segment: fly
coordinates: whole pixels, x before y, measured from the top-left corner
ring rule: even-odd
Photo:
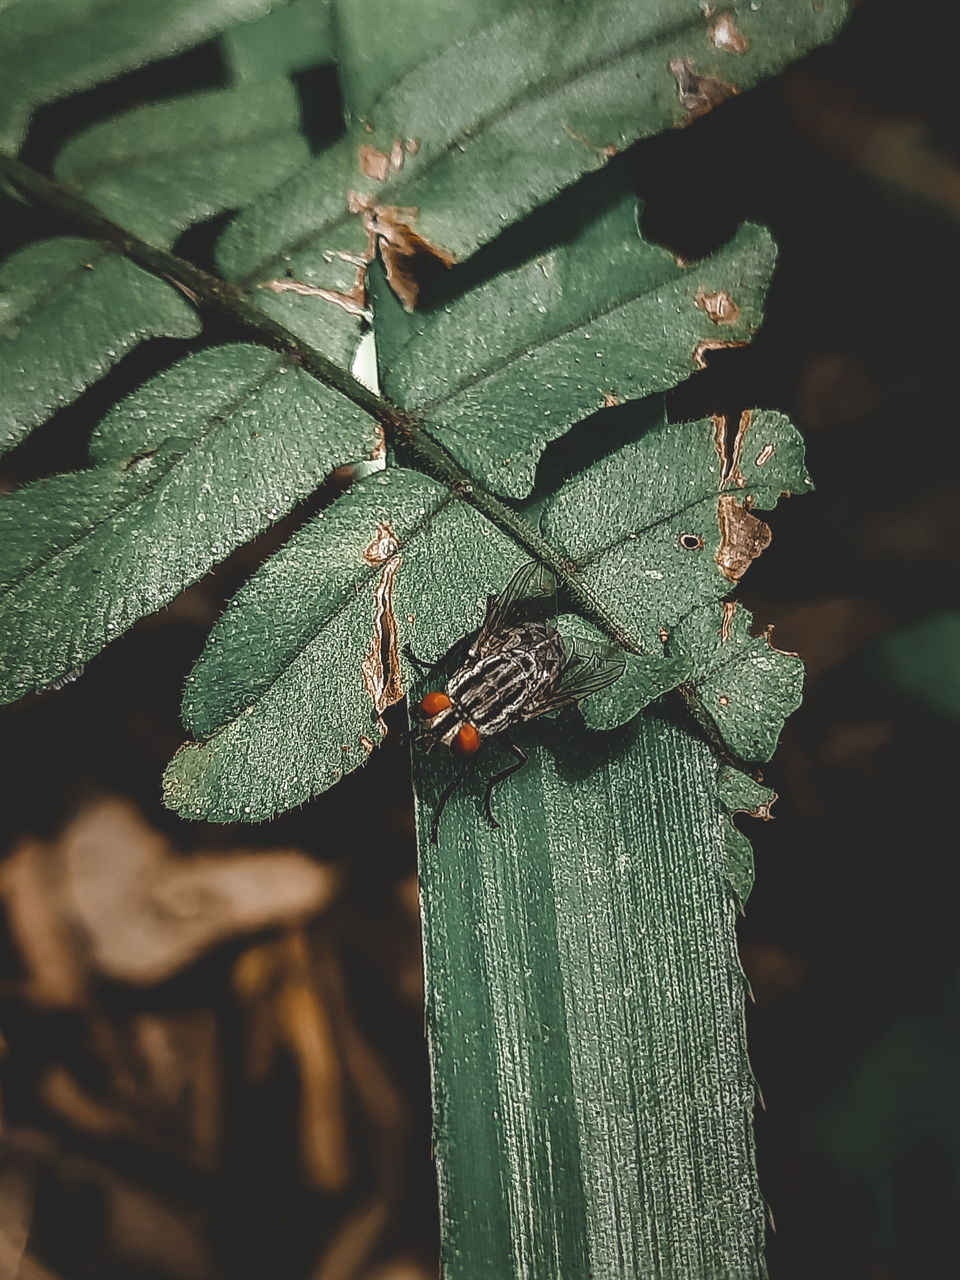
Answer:
[[[421,735],[429,752],[441,747],[465,763],[442,793],[432,822],[431,841],[436,845],[442,811],[466,772],[466,764],[487,738],[506,733],[516,725],[580,701],[615,682],[625,670],[625,658],[613,647],[561,636],[545,607],[555,598],[556,580],[550,570],[536,561],[519,568],[501,595],[490,595],[483,624],[467,650],[462,663],[448,679],[444,689],[428,692],[418,706],[423,720]],[[506,744],[517,760],[488,781],[484,803],[490,826],[499,827],[491,806],[493,788],[521,769],[529,757],[509,737]],[[429,669],[407,648],[406,653],[421,671]],[[542,613],[542,620],[524,619],[524,612]]]

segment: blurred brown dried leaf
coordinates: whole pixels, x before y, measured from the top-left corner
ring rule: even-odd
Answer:
[[[149,826],[133,803],[112,796],[92,804],[69,823],[55,845],[23,840],[14,850],[0,877],[0,891],[6,898],[11,930],[40,996],[53,1003],[74,1004],[81,1000],[89,971],[128,983],[149,984],[166,980],[215,945],[237,935],[302,921],[329,905],[337,889],[337,875],[296,850],[237,851],[186,858],[179,855],[163,835]]]

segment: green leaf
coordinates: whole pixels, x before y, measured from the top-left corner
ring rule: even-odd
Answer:
[[[218,347],[192,356],[150,381],[109,413],[92,438],[90,471],[44,479],[0,499],[0,543],[6,548],[0,569],[0,696],[9,701],[44,685],[84,662],[141,617],[155,611],[311,492],[331,468],[368,455],[379,442],[374,424],[364,413],[271,351],[252,345]]]
[[[755,1093],[744,1041],[742,978],[733,934],[737,900],[731,887],[731,783],[722,783],[709,749],[647,712],[616,733],[585,736],[561,721],[532,724],[522,738],[531,761],[493,795],[500,830],[490,831],[481,808],[485,778],[502,764],[495,748],[483,756],[443,814],[438,848],[425,839],[441,786],[452,776],[453,763],[413,752],[419,819],[427,1011],[443,1236],[442,1273],[451,1280],[488,1276],[605,1276],[761,1277],[765,1213],[748,1142]]]
[[[512,6],[511,0],[472,0],[468,5],[456,0],[405,0],[402,12],[392,0],[332,0],[339,43],[341,89],[349,119],[363,120],[383,90],[451,44],[501,18]]]
[[[113,220],[152,244],[167,246],[190,224],[246,203],[277,184],[309,160],[309,148],[299,132],[299,105],[293,86],[287,80],[259,80],[236,89],[187,95],[169,102],[142,107],[88,129],[63,147],[55,166],[55,176],[72,185]]]
[[[670,633],[687,615],[707,602],[723,598],[769,538],[769,531],[750,511],[772,509],[783,493],[803,493],[812,487],[803,464],[803,445],[798,433],[781,413],[759,410],[745,416],[733,445],[728,449],[714,420],[677,424],[664,423],[662,404],[655,398],[636,407],[635,439],[568,481],[547,505],[541,521],[545,536],[581,567],[582,579],[649,653],[660,653],[663,631]]]
[[[689,685],[731,751],[742,759],[769,759],[786,717],[800,703],[803,669],[798,659],[749,634],[749,615],[732,604],[716,606],[769,540],[769,529],[752,514],[752,508],[771,509],[783,494],[810,489],[800,437],[784,416],[767,410],[744,415],[732,444],[714,419],[672,426],[664,420],[662,400],[655,398],[637,405],[636,439],[565,484],[542,512],[545,535],[580,566],[585,582],[647,651],[646,659],[631,659],[624,679],[584,705],[585,722],[598,729],[622,724],[660,693],[680,683]]]
[[[665,647],[667,656],[686,664],[689,673],[683,678],[697,694],[702,709],[710,716],[730,750],[742,760],[765,761],[773,755],[784,722],[802,701],[803,665],[797,655],[774,649],[767,634],[757,637],[750,635],[751,614],[733,601],[720,608],[713,605],[692,611],[670,634]]]
[[[396,664],[403,644],[435,657],[480,623],[488,591],[525,558],[503,535],[445,489],[416,472],[396,469],[367,476],[295,536],[247,582],[211,633],[208,644],[186,685],[184,724],[202,742],[186,744],[170,764],[165,779],[167,804],[188,816],[202,816],[217,821],[262,820],[314,796],[361,763],[383,733],[380,712],[403,695],[402,679],[385,677],[382,656],[386,648]]]
[[[744,813],[767,822],[772,819],[771,809],[777,794],[763,786],[750,776],[734,769],[724,767],[719,771],[718,786],[718,798],[722,809],[730,820],[724,828],[724,839],[726,858],[726,879],[739,908],[745,905],[754,881],[754,861],[750,839],[732,822],[733,816]]]
[[[33,108],[208,39],[228,26],[262,14],[280,0],[152,0],[148,5],[139,0],[8,0],[0,10],[0,144],[15,151],[20,145]]]
[[[175,289],[100,244],[72,237],[35,243],[11,256],[0,269],[0,382],[4,389],[0,418],[0,453],[7,451],[57,409],[73,400],[142,340],[153,336],[193,337],[201,328],[195,311]]]
[[[232,230],[224,263],[230,271],[239,250],[247,283],[274,277],[288,264],[300,281],[320,272],[323,252],[354,245],[349,208],[365,201],[396,209],[399,221],[441,254],[461,260],[535,208],[639,138],[676,126],[767,76],[831,35],[846,15],[845,0],[787,0],[755,8],[744,0],[708,17],[700,0],[594,0],[590,3],[523,6],[486,29],[461,39],[463,25],[456,23],[449,46],[392,84],[384,73],[383,91],[339,146],[285,184],[281,195],[257,209]],[[400,26],[389,68],[398,75],[412,63],[411,49],[435,49],[440,29],[427,11],[421,21]],[[369,19],[364,5],[341,5],[340,26]],[[370,97],[369,66],[361,57],[355,67],[362,83],[355,93],[361,104]],[[372,151],[395,158],[384,173],[361,163]],[[279,214],[275,236],[263,235]]]
[[[217,264],[224,276],[250,290],[258,308],[344,368],[349,366],[361,335],[363,300],[351,306],[344,305],[357,285],[359,265],[368,257],[368,237],[359,219],[346,213],[345,195],[357,173],[356,145],[347,138],[328,146],[322,154],[323,183],[309,188],[291,179],[241,212],[220,237],[217,248]],[[295,291],[296,287],[315,291],[306,297]]]
[[[238,83],[289,75],[336,59],[337,49],[336,34],[333,28],[330,0],[292,0],[283,7],[273,9],[258,21],[250,22],[225,32],[220,43],[233,80]]]
[[[608,403],[632,400],[670,388],[696,369],[698,349],[711,339],[735,342],[749,338],[760,322],[763,294],[776,257],[773,242],[765,229],[747,225],[722,250],[698,264],[681,264],[663,248],[646,243],[637,232],[635,197],[627,196],[585,226],[557,227],[558,235],[570,230],[573,238],[470,290],[437,310],[407,317],[382,284],[375,294],[381,383],[394,400],[423,417],[447,449],[478,478],[497,491],[520,498],[532,489],[536,464],[546,445],[583,417]]]

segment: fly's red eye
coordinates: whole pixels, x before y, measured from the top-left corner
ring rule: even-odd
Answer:
[[[451,745],[451,750],[460,758],[467,758],[476,752],[480,745],[480,736],[476,728],[471,723],[464,723],[459,729]]]
[[[437,691],[427,693],[420,705],[422,712],[428,716],[433,716],[444,710],[448,709],[451,705],[451,701],[445,692]]]

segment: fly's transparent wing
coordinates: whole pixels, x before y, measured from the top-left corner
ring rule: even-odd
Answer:
[[[566,660],[558,679],[539,696],[531,699],[524,711],[524,719],[529,719],[583,700],[612,684],[622,676],[626,668],[626,658],[615,646],[577,637],[561,637]]]
[[[500,635],[522,613],[537,613],[541,619],[553,613],[557,586],[555,577],[551,570],[539,562],[533,561],[521,567],[514,575],[501,594],[489,596],[485,620],[469,652],[472,657],[481,657],[498,649]]]

